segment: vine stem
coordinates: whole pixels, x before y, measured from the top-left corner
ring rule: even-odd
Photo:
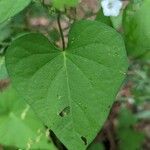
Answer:
[[[63,52],[65,49],[65,42],[63,32],[61,25],[61,20],[60,22],[61,14],[62,13],[58,12],[57,21],[59,29],[62,42]]]

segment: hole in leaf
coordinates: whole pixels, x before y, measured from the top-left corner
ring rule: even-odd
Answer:
[[[59,100],[63,97],[57,94],[57,99]]]
[[[81,136],[81,138],[84,143],[84,145],[87,145],[87,139],[83,136]]]
[[[61,117],[67,116],[70,112],[70,106],[68,106],[64,108],[59,114]]]

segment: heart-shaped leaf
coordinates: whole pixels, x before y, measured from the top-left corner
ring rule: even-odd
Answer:
[[[18,13],[26,7],[31,1],[32,0],[0,0],[0,23],[1,23],[12,17]]]
[[[94,138],[99,130],[101,129],[109,113],[110,108],[115,99],[115,97],[123,81],[127,67],[127,58],[124,43],[120,35],[113,29],[103,24],[96,21],[78,21],[72,27],[69,36],[68,48],[64,51],[62,51],[50,44],[47,38],[39,34],[28,34],[16,39],[8,49],[6,53],[6,61],[8,70],[14,86],[18,91],[27,101],[45,124],[55,132],[55,133],[66,146],[70,150],[78,149],[79,150],[84,150]]]
[[[130,3],[130,4],[127,8],[124,14],[123,23],[124,29],[125,41],[127,49],[128,54],[134,58],[141,58],[147,60],[149,60],[150,58],[150,28],[149,30],[150,22],[150,0],[144,0],[136,3]]]

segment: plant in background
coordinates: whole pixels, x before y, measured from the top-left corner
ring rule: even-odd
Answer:
[[[150,43],[149,45],[150,39],[150,33],[149,29],[150,19],[150,14],[149,10],[150,2],[149,0],[139,0],[138,2],[134,1],[133,2],[129,4],[124,13],[123,23],[124,29],[124,35],[127,48],[127,52],[134,58],[142,58],[146,60],[150,60]]]
[[[139,132],[135,130],[135,127],[134,127],[137,122],[137,118],[127,109],[126,108],[122,108],[119,115],[119,120],[118,118],[119,123],[117,131],[117,133],[119,141],[119,145],[120,149],[125,150],[126,150],[128,144],[128,150],[132,150],[141,149],[141,146],[144,139],[144,134]],[[134,139],[135,140],[130,140],[130,139]]]

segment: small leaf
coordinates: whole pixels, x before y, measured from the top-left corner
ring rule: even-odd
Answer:
[[[38,116],[49,128],[53,130],[56,135],[66,146],[70,150],[78,149],[79,150],[84,150],[89,145],[105,122],[109,113],[110,107],[114,101],[117,93],[124,79],[127,68],[127,60],[124,43],[120,35],[116,31],[109,27],[96,21],[78,21],[72,27],[69,36],[69,43],[67,49],[63,52],[49,43],[48,39],[40,34],[28,34],[16,39],[8,49],[6,53],[6,57],[7,67],[14,86],[32,107]],[[59,113],[63,111],[67,114],[62,117]]]
[[[123,11],[120,11],[119,15],[115,17],[111,17],[110,16],[113,27],[117,30],[121,30],[119,29],[122,28],[122,23]]]
[[[78,4],[78,0],[52,0],[53,5],[56,9],[63,10],[66,8],[70,7],[74,7]]]
[[[0,23],[1,23],[9,19],[18,13],[26,7],[31,1],[32,0],[0,0]]]
[[[150,1],[148,0],[144,0],[137,3],[131,3],[127,8],[124,14],[123,20],[124,32],[124,33],[126,44],[128,54],[134,58],[141,58],[149,60],[150,58],[150,31],[149,27],[150,23],[150,10],[149,12],[150,5]]]

